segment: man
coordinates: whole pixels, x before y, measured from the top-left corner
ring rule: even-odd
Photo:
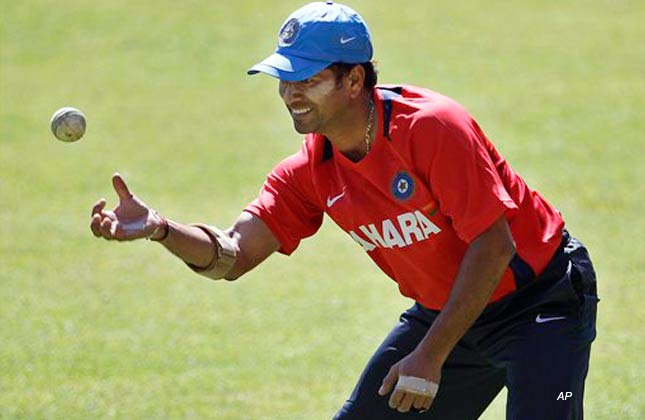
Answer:
[[[582,419],[582,402],[591,344],[595,336],[595,274],[585,248],[565,231],[562,216],[511,169],[467,112],[451,99],[428,90],[405,85],[377,87],[369,30],[360,16],[350,8],[330,1],[308,4],[288,17],[280,30],[277,51],[248,72],[264,72],[279,79],[279,92],[298,132],[306,135],[302,149],[273,168],[256,200],[246,207],[233,226],[224,232],[208,225],[185,225],[163,218],[131,194],[118,173],[112,180],[121,202],[114,211],[105,210],[105,200],[100,200],[93,209],[91,228],[96,236],[119,240],[146,238],[159,242],[199,273],[214,279],[237,279],[276,251],[291,254],[302,239],[316,233],[326,213],[366,251],[376,264],[399,285],[400,292],[416,301],[373,355],[349,399],[336,415],[336,419],[469,419],[478,417],[504,385],[508,388],[507,419]]]

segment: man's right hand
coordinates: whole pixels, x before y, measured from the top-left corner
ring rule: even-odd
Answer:
[[[117,173],[112,177],[113,186],[119,198],[119,204],[112,210],[105,210],[106,201],[103,197],[94,206],[92,210],[91,230],[96,237],[102,237],[109,240],[128,241],[143,238],[156,238],[163,235],[164,221],[158,214],[130,192],[123,178]]]

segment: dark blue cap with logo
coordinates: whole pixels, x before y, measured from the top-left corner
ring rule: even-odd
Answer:
[[[278,38],[278,46],[274,53],[248,70],[248,74],[265,73],[285,81],[299,81],[311,77],[335,62],[350,63],[360,63],[370,61],[373,53],[370,34],[366,24],[358,13],[345,5],[329,1],[310,3],[297,10],[289,16],[281,27]]]

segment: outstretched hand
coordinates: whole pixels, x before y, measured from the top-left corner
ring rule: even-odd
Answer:
[[[117,173],[112,178],[113,187],[119,197],[119,204],[112,210],[105,210],[106,200],[103,198],[96,202],[92,210],[91,229],[95,237],[102,237],[109,240],[125,241],[151,237],[158,232],[163,225],[163,219],[154,211],[130,192],[127,185],[121,175]]]

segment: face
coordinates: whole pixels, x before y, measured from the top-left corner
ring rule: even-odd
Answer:
[[[326,69],[308,79],[296,82],[279,81],[279,92],[293,120],[295,130],[299,133],[318,133],[325,134],[337,123],[342,120],[341,114],[348,99],[348,94],[342,81],[338,83],[332,70]]]

